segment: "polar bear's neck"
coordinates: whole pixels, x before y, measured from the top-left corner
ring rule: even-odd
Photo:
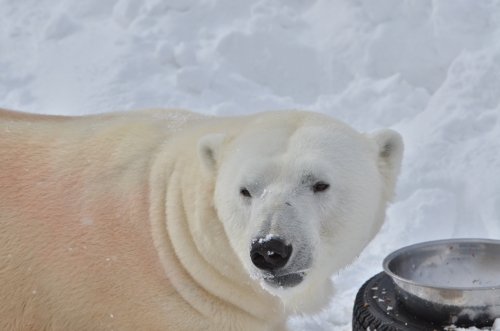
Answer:
[[[212,203],[213,185],[202,173],[196,160],[196,140],[171,143],[160,154],[152,167],[150,183],[151,187],[151,206],[150,215],[155,245],[166,273],[179,294],[195,309],[210,320],[218,319],[221,324],[234,325],[241,323],[250,324],[260,323],[283,318],[283,312],[278,299],[263,291],[255,281],[251,280],[232,250],[222,225],[218,219]],[[227,316],[222,316],[221,312],[228,312]],[[170,155],[177,155],[174,161]],[[180,150],[179,145],[185,150]]]

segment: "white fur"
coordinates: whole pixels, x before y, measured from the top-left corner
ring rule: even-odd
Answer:
[[[224,118],[207,117],[184,111],[153,110],[138,112],[75,118],[30,115],[0,110],[0,298],[0,330],[281,330],[289,313],[312,311],[322,306],[329,297],[330,275],[352,261],[376,232],[383,221],[386,204],[392,196],[403,150],[401,137],[389,129],[365,136],[325,115],[298,111],[264,113],[244,117]],[[288,273],[305,273],[299,285],[280,288],[272,285],[252,263],[249,252],[252,239],[281,237],[294,247],[290,260],[283,270]],[[319,180],[329,183],[329,190],[313,193],[310,186]],[[252,198],[245,198],[240,193],[242,185],[251,190]]]
[[[323,305],[331,294],[329,276],[352,261],[378,230],[384,218],[386,204],[392,196],[401,161],[403,146],[400,135],[391,130],[383,130],[367,136],[360,134],[343,124],[323,115],[296,112],[262,114],[251,119],[247,127],[226,144],[221,144],[220,149],[224,151],[218,161],[221,165],[218,172],[215,195],[215,205],[232,246],[248,273],[260,281],[264,288],[281,299],[288,311],[297,312],[312,311]],[[262,273],[252,265],[249,255],[249,242],[259,234],[279,236],[299,248],[296,266],[292,255],[289,272],[303,271],[300,260],[310,254],[311,264],[306,266],[306,276],[303,282],[296,287],[283,289],[270,286],[262,280]],[[310,185],[317,180],[328,182],[331,188],[326,192],[317,194],[311,192]],[[238,195],[238,191],[241,186],[248,187],[253,197],[249,200]],[[312,182],[302,182],[304,176],[313,175]]]

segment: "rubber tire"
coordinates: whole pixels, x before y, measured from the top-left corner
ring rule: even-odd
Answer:
[[[434,325],[431,323],[418,319],[410,314],[397,304],[396,293],[392,279],[383,272],[381,272],[370,279],[361,287],[357,294],[354,305],[353,310],[352,331],[365,331],[369,330],[374,331],[423,331],[442,330],[442,327]]]

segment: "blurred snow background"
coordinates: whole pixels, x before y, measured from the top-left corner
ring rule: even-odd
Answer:
[[[338,291],[326,309],[316,316],[296,317],[290,321],[291,330],[349,330],[353,298],[359,286],[372,275],[381,270],[381,259],[392,250],[416,242],[449,237],[480,237],[500,239],[500,0],[259,0],[255,1],[233,0],[0,0],[0,107],[54,114],[83,114],[151,107],[181,107],[210,114],[233,115],[273,109],[298,108],[324,112],[341,119],[363,132],[389,126],[402,133],[406,143],[406,155],[396,200],[389,210],[387,222],[380,233],[355,263],[333,279]]]

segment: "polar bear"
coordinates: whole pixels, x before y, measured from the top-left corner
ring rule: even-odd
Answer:
[[[78,117],[32,115],[0,110],[0,303],[0,330],[285,330],[288,314],[315,311],[329,299],[330,275],[351,262],[378,230],[384,218],[386,205],[392,196],[402,157],[403,145],[400,135],[390,129],[364,135],[326,115],[299,111],[282,111],[227,118],[206,116],[180,110],[150,110],[136,112]]]

